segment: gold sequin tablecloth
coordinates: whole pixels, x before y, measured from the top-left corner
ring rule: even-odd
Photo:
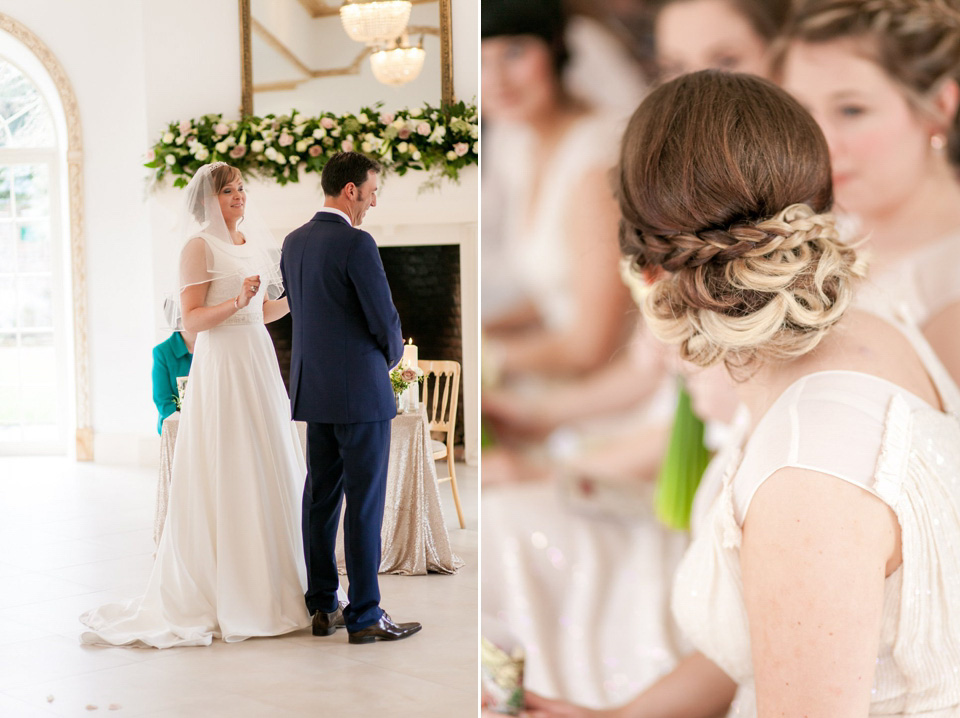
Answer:
[[[442,509],[425,408],[421,406],[419,413],[398,415],[392,422],[385,508],[381,534],[382,546],[381,573],[408,575],[423,575],[428,572],[455,573],[464,563],[452,550]],[[160,469],[157,494],[154,534],[155,542],[159,543],[166,515],[174,450],[179,423],[179,413],[175,413],[162,422]],[[338,535],[337,557],[341,572],[345,572],[342,545],[342,512],[341,529]],[[302,447],[306,447],[306,424],[297,422]]]

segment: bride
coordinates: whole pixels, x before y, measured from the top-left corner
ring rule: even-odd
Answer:
[[[254,636],[272,636],[302,629],[310,624],[304,599],[305,577],[299,515],[305,465],[273,346],[264,325],[289,313],[287,299],[265,299],[266,292],[280,287],[279,247],[268,232],[243,223],[247,208],[241,172],[221,161],[202,167],[188,185],[183,219],[178,288],[183,327],[198,334],[173,460],[169,507],[153,570],[144,595],[128,601],[104,605],[80,617],[91,630],[82,634],[82,643],[158,647],[209,645],[214,637],[233,643]]]

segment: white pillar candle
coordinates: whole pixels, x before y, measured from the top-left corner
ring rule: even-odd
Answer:
[[[405,368],[417,368],[418,364],[418,347],[413,342],[411,337],[404,346],[403,357],[400,365]]]

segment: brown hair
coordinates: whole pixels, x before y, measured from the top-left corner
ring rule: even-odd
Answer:
[[[840,244],[829,210],[833,201],[828,145],[815,121],[791,96],[771,83],[754,76],[706,70],[682,76],[651,92],[631,118],[622,142],[618,192],[622,216],[620,247],[635,269],[662,268],[671,274],[654,283],[643,308],[651,328],[665,341],[681,344],[681,357],[704,367],[724,360],[731,369],[765,358],[787,359],[809,351],[841,316],[852,295],[850,280],[861,270],[853,250]]]
[[[780,73],[791,42],[820,43],[843,39],[863,40],[863,48],[868,57],[877,63],[891,79],[901,87],[907,99],[917,112],[929,113],[931,96],[941,88],[944,81],[960,81],[960,0],[809,0],[801,4],[776,47],[774,61],[775,72]],[[960,164],[960,112],[952,119],[948,134],[949,159],[955,164]]]

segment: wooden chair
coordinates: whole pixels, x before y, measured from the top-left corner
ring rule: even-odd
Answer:
[[[438,482],[450,481],[460,527],[465,528],[455,473],[454,451],[453,447],[458,401],[461,368],[459,362],[440,360],[419,360],[418,364],[424,375],[424,380],[421,386],[421,399],[426,409],[431,435],[431,442],[434,460],[447,458],[449,477],[438,478]],[[434,434],[444,434],[443,442],[433,438]]]

